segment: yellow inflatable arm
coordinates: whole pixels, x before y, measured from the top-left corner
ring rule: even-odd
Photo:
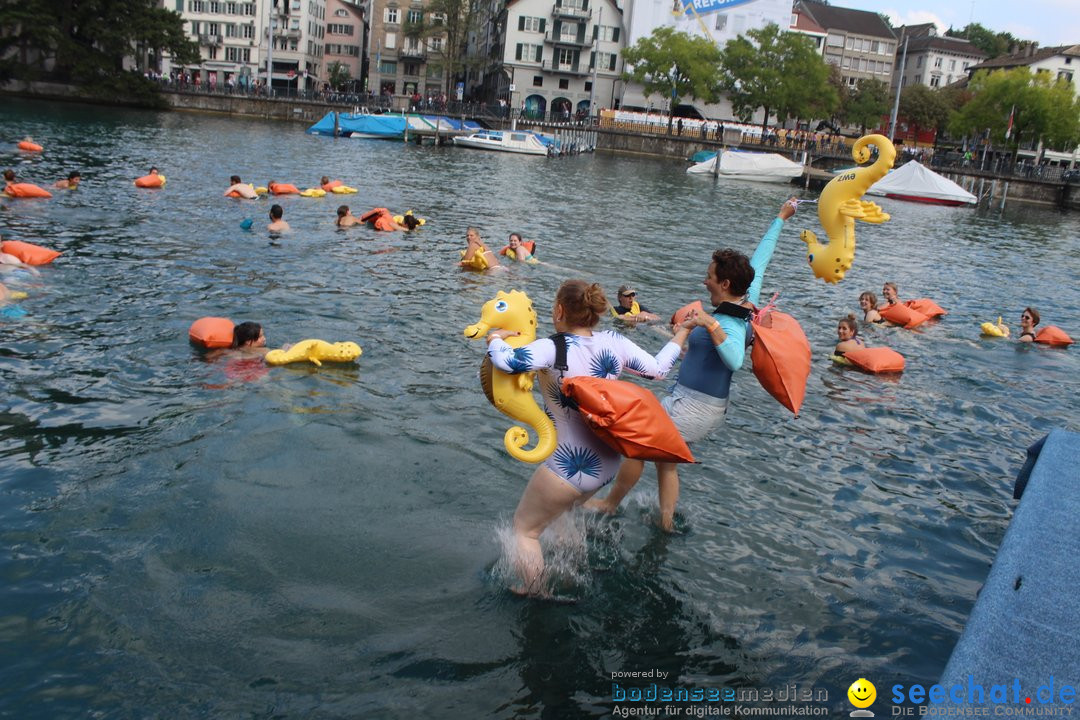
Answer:
[[[269,365],[277,366],[291,363],[308,361],[317,366],[321,366],[323,362],[353,362],[362,354],[362,349],[354,342],[338,342],[333,344],[317,339],[307,339],[298,342],[287,349],[278,349],[269,351],[265,357],[265,362]]]
[[[996,323],[986,322],[982,323],[980,327],[983,335],[994,337],[1004,337],[1006,338],[1010,336],[1010,330],[1003,322],[1000,315]]]

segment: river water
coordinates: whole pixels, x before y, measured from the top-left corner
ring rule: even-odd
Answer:
[[[44,184],[81,169],[83,186],[47,201],[0,201],[0,234],[64,251],[39,277],[5,276],[5,283],[28,292],[23,319],[0,319],[0,717],[574,718],[611,716],[614,673],[663,671],[671,687],[819,687],[846,713],[845,688],[860,676],[878,685],[933,683],[944,667],[1015,507],[1010,488],[1026,447],[1056,425],[1078,429],[1078,352],[979,338],[978,323],[1004,315],[1015,330],[1026,304],[1077,336],[1080,217],[1016,205],[999,212],[880,201],[893,219],[882,226],[859,226],[855,267],[834,287],[812,278],[797,230],[818,227],[814,206],[804,206],[785,230],[764,284],[804,326],[816,357],[802,414],[796,420],[740,372],[725,429],[695,451],[702,464],[685,468],[677,534],[654,529],[655,481],[649,473],[612,521],[574,515],[551,533],[562,602],[517,599],[507,592],[499,558],[509,519],[531,469],[507,457],[500,438],[510,422],[487,405],[476,378],[483,347],[461,335],[496,289],[522,288],[535,300],[546,335],[554,290],[570,275],[637,287],[641,302],[664,314],[704,294],[701,282],[712,248],[728,245],[752,251],[789,189],[687,176],[678,162],[596,155],[556,160],[304,135],[300,125],[6,100],[0,111],[9,147],[28,134],[47,149],[40,157],[3,156],[24,179]],[[908,359],[902,377],[871,377],[829,362],[837,320],[885,280],[897,281],[902,297],[932,297],[951,314],[917,331],[867,328],[870,344],[888,344]],[[271,347],[308,337],[357,341],[365,350],[357,366],[254,368],[205,360],[186,343],[187,325],[204,314],[263,322]],[[276,241],[263,230],[268,203],[220,197],[230,174],[311,186],[325,173],[360,188],[351,207],[412,208],[429,223],[413,236],[333,227],[337,198],[281,200],[294,232]],[[454,266],[468,224],[497,245],[513,229],[538,240],[541,265],[494,276],[461,273]],[[162,191],[135,190],[131,182],[154,164],[169,178]],[[664,342],[654,330],[639,329],[630,336],[654,351]]]

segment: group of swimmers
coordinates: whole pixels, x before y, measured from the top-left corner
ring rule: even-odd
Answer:
[[[525,241],[520,233],[514,232],[509,235],[507,245],[497,253],[489,249],[484,243],[477,228],[469,226],[466,233],[466,247],[463,251],[459,266],[467,269],[475,269],[491,272],[495,272],[507,269],[500,264],[499,256],[505,257],[509,262],[532,264],[540,263],[535,257],[536,241]]]

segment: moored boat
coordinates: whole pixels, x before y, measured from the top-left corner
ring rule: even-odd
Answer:
[[[734,151],[725,151],[719,154],[719,169],[716,165],[718,156],[711,157],[687,169],[688,174],[712,174],[746,180],[764,182],[787,182],[803,173],[803,166],[775,153],[765,153]]]
[[[916,161],[912,160],[891,172],[868,189],[867,194],[882,196],[906,201],[953,206],[978,203],[976,196],[952,181],[927,168]]]
[[[547,155],[556,153],[557,145],[554,139],[536,132],[512,130],[510,131],[484,130],[473,134],[454,138],[454,144],[459,146],[477,149],[535,155]]]

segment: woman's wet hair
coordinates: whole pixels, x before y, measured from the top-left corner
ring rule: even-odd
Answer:
[[[253,342],[257,341],[263,329],[259,323],[247,321],[237,324],[234,328],[233,333],[232,348],[240,348]]]
[[[418,219],[412,215],[404,215],[402,224],[410,231],[414,230],[420,224]]]
[[[566,324],[577,327],[594,327],[607,310],[609,303],[600,285],[596,283],[591,283],[578,279],[564,281],[557,292],[555,300],[563,308]]]
[[[882,287],[887,287],[892,289],[894,292],[898,294],[898,289],[896,283],[892,282],[885,282]]]
[[[1023,310],[1030,315],[1032,319],[1032,323],[1033,327],[1038,325],[1040,321],[1040,315],[1038,311],[1031,307],[1027,307]]]
[[[874,293],[869,291],[865,291],[859,295],[859,300],[867,299],[872,310],[873,309],[877,309],[877,298]]]
[[[16,176],[14,171],[10,169],[5,169],[3,172],[3,177],[6,181],[10,182],[14,181]]]
[[[850,329],[854,338],[858,333],[858,327],[855,315],[853,314],[848,314],[847,316],[840,319],[837,326],[844,326]]]
[[[508,242],[511,241],[516,237],[518,239],[519,243],[524,241],[521,234],[516,232],[509,233]]]
[[[340,218],[345,217],[349,212],[349,205],[342,205],[337,208],[337,216]]]
[[[739,297],[746,294],[755,277],[755,271],[746,255],[733,249],[728,248],[718,250],[713,253],[712,260],[716,281],[730,280],[729,292]]]

